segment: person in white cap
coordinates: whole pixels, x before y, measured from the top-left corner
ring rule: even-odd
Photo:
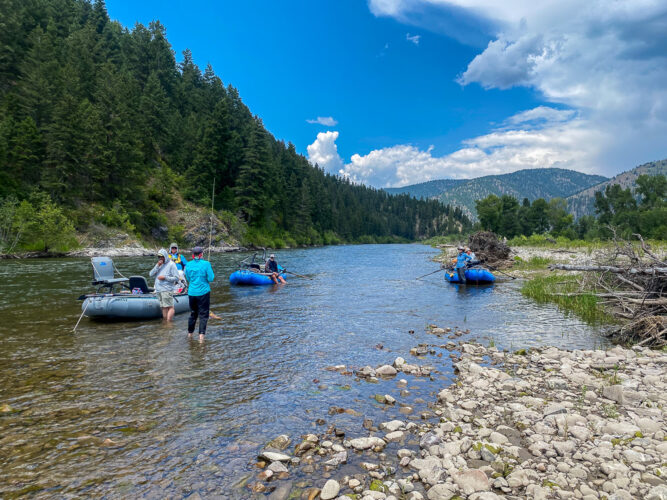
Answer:
[[[270,254],[269,258],[265,264],[265,271],[267,274],[270,273],[270,277],[274,283],[278,284],[279,282],[284,284],[286,282],[282,275],[280,274],[278,265],[275,259],[275,254]]]
[[[472,260],[470,256],[465,252],[465,247],[458,247],[459,253],[456,260],[455,268],[458,275],[459,279],[462,283],[466,283],[465,274],[465,270],[467,263]]]

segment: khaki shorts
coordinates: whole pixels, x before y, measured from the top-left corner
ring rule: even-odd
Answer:
[[[165,308],[174,307],[174,300],[173,296],[171,292],[163,291],[157,293],[159,302],[161,308]]]

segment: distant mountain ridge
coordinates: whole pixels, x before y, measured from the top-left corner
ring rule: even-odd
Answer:
[[[636,180],[641,174],[652,175],[667,175],[667,159],[663,160],[646,163],[627,171],[623,172],[612,178],[600,183],[582,190],[567,197],[568,209],[576,218],[586,215],[594,215],[595,211],[594,207],[595,193],[598,191],[604,191],[608,185],[618,184],[625,188],[636,189]]]
[[[434,198],[451,189],[459,185],[468,181],[467,179],[439,179],[397,188],[385,188],[385,191],[393,195],[404,194],[408,194],[417,199],[425,199]]]
[[[466,215],[476,221],[477,216],[475,208],[475,201],[486,197],[492,194],[499,196],[506,194],[513,196],[520,201],[527,197],[531,202],[538,198],[550,199],[557,197],[565,198],[586,189],[609,180],[604,176],[584,174],[576,171],[557,168],[545,168],[541,169],[526,169],[507,174],[492,175],[471,179],[454,180],[450,179],[436,180],[405,187],[385,190],[392,194],[407,193],[416,198],[431,198],[436,197],[443,203],[461,208]]]

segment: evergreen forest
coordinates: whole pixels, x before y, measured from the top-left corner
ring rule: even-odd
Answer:
[[[629,238],[634,234],[640,234],[647,238],[662,240],[667,239],[667,176],[642,174],[636,180],[636,189],[624,188],[618,184],[607,184],[604,189],[594,193],[595,216],[587,215],[575,219],[568,211],[567,201],[561,198],[554,198],[548,201],[540,198],[531,202],[526,197],[520,204],[515,197],[507,195],[500,196],[492,195],[475,202],[481,228],[495,232],[508,238],[549,233],[551,236],[585,240],[608,239],[615,235]]]
[[[209,64],[202,72],[187,49],[178,62],[168,41],[165,27],[158,21],[128,29],[109,19],[104,0],[0,0],[0,202],[3,220],[0,229],[0,241],[28,244],[38,237],[45,248],[63,246],[65,240],[44,241],[45,234],[83,232],[92,223],[125,228],[137,235],[162,239],[173,236],[162,229],[170,225],[164,212],[188,204],[210,208],[212,191],[217,212],[241,222],[249,235],[268,234],[285,236],[299,244],[317,244],[334,242],[410,240],[465,231],[470,224],[462,212],[433,200],[426,201],[354,184],[312,165],[289,144],[275,139],[243,102],[236,88],[223,82]]]

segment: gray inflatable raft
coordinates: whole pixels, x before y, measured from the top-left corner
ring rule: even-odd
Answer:
[[[97,319],[145,319],[162,318],[162,313],[156,293],[134,295],[129,293],[120,293],[118,294],[98,294],[87,296],[82,304],[82,309],[87,317]],[[174,296],[174,305],[176,314],[182,313],[189,310],[189,302],[187,294],[178,294]]]

